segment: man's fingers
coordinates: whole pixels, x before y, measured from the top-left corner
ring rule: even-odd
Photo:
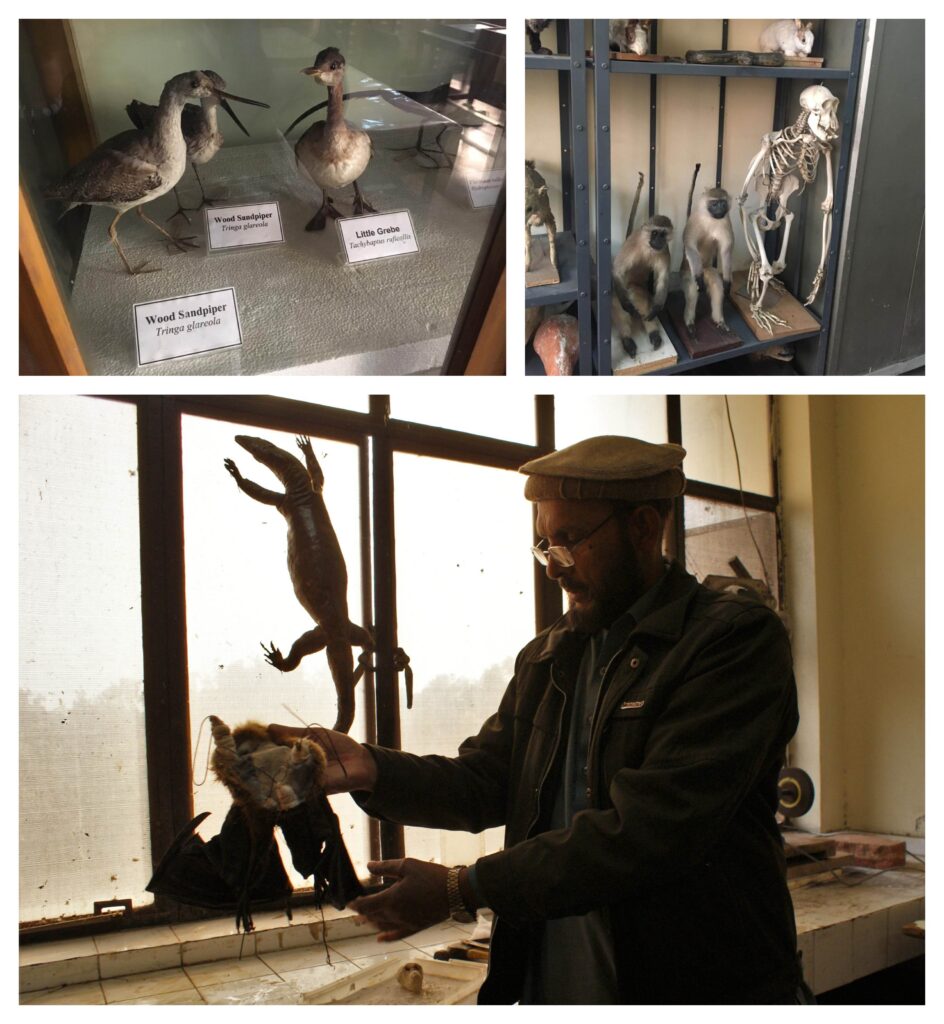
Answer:
[[[403,859],[396,859],[392,860],[370,861],[367,865],[368,869],[372,874],[400,878],[402,875]]]

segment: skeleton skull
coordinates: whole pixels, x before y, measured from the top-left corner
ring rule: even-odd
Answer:
[[[813,85],[803,90],[799,100],[801,107],[809,113],[808,126],[813,135],[823,143],[833,142],[839,136],[839,126],[837,114],[839,101],[824,85]]]

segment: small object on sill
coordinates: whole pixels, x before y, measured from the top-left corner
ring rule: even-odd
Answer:
[[[422,966],[414,961],[411,961],[404,964],[399,970],[396,976],[397,981],[401,987],[407,991],[417,995],[421,993],[423,989],[424,975]]]

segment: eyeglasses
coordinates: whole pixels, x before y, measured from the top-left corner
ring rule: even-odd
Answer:
[[[600,523],[582,538],[570,546],[554,545],[545,548],[539,545],[547,542],[541,540],[540,544],[531,548],[532,554],[539,563],[546,566],[553,560],[559,568],[571,568],[575,563],[573,552],[603,527],[616,514],[615,510]]]

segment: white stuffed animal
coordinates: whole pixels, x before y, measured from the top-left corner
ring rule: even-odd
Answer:
[[[789,57],[808,57],[813,47],[814,38],[811,28],[813,22],[804,22],[800,19],[784,19],[772,23],[763,30],[760,37],[760,52],[780,52]]]

